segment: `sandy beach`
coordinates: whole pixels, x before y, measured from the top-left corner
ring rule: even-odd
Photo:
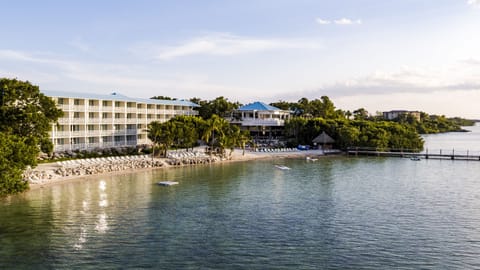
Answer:
[[[77,168],[74,166],[68,170],[78,170],[77,174],[71,174],[65,173],[66,164],[59,162],[38,164],[38,166],[26,172],[26,178],[30,183],[30,190],[34,190],[40,188],[61,183],[77,181],[87,181],[103,175],[113,175],[130,173],[145,170],[168,169],[179,168],[187,166],[199,166],[207,164],[215,165],[230,162],[235,162],[262,159],[293,158],[317,158],[325,155],[322,150],[312,150],[302,151],[296,150],[263,152],[245,151],[245,153],[240,149],[236,149],[228,159],[215,158],[212,162],[200,162],[196,164],[181,159],[182,155],[190,152],[178,151],[169,151],[169,158],[153,158],[145,156],[143,158],[137,157],[131,157],[138,164],[137,167],[133,166],[123,166],[127,163],[131,164],[132,160],[125,159],[107,160],[106,158],[98,159],[94,165],[89,166],[112,166],[111,163],[116,164],[114,170],[107,171],[103,170],[91,172],[88,167],[83,166],[82,170],[79,169],[83,160],[76,160]],[[192,153],[198,153],[199,149],[195,149]],[[176,162],[172,162],[174,158]],[[182,158],[189,158],[187,156]]]

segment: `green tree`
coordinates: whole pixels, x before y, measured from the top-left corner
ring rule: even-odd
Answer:
[[[21,192],[28,189],[28,182],[24,181],[23,180],[22,174],[26,167],[35,163],[36,155],[38,152],[38,148],[34,145],[27,143],[25,138],[22,138],[16,135],[11,135],[0,132],[0,196]]]
[[[199,112],[200,117],[206,120],[211,118],[214,114],[223,117],[227,117],[232,113],[234,109],[237,109],[241,104],[237,102],[231,102],[227,99],[221,96],[209,101],[202,100],[198,98],[193,98],[189,100],[201,106],[195,109]]]
[[[197,142],[199,138],[199,129],[198,127],[202,124],[199,122],[199,118],[192,116],[178,116],[169,120],[174,123],[176,130],[175,138],[176,146],[180,148],[193,148]]]
[[[35,86],[28,82],[25,82],[14,79],[8,79],[4,78],[0,80],[0,106],[0,132],[4,132],[28,138],[28,143],[36,144],[40,146],[43,144],[49,144],[49,133],[52,123],[57,121],[59,117],[63,115],[63,112],[57,108],[54,101],[41,93],[38,86]],[[50,144],[42,148],[45,149],[51,149]]]
[[[53,100],[41,93],[38,86],[35,86],[30,83],[13,79],[2,78],[0,81],[0,135],[0,194],[2,195],[19,192],[23,191],[28,188],[28,183],[22,181],[22,172],[29,166],[36,166],[36,159],[41,149],[50,154],[53,149],[53,145],[49,138],[49,133],[52,123],[56,122],[63,112],[57,108]]]
[[[215,147],[216,146],[220,147],[221,152],[225,149],[225,138],[226,134],[225,134],[230,126],[229,122],[223,118],[219,116],[214,114],[210,119],[206,120],[203,131],[202,138],[206,143],[210,145],[211,150],[210,152],[211,154]]]
[[[175,123],[169,121],[162,123],[156,121],[152,122],[148,125],[147,132],[147,137],[152,141],[154,145],[154,150],[157,145],[161,149],[160,156],[166,156],[168,148],[172,145],[175,139],[176,129]]]

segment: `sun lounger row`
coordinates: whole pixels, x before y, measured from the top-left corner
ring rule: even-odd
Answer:
[[[200,158],[209,157],[205,153],[196,151],[190,152],[183,151],[177,152],[172,152],[174,151],[167,153],[167,158],[176,159],[185,159]]]
[[[254,150],[256,152],[272,152],[270,153],[277,152],[289,152],[298,151],[298,149],[294,148],[259,148]]]
[[[147,155],[135,155],[133,156],[119,156],[109,157],[91,158],[81,159],[62,161],[58,161],[57,164],[58,165],[62,167],[76,167],[82,165],[84,166],[89,165],[98,165],[102,164],[115,163],[129,161],[135,161],[147,159],[151,158],[151,156]]]

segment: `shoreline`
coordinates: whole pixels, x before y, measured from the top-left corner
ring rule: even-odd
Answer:
[[[232,154],[229,159],[218,160],[217,158],[215,162],[207,163],[192,164],[170,165],[169,162],[169,158],[161,158],[149,159],[156,163],[160,162],[164,165],[156,167],[131,168],[122,170],[118,170],[93,174],[70,175],[66,176],[56,175],[53,178],[51,174],[45,173],[61,168],[56,162],[40,164],[29,172],[34,173],[43,173],[50,176],[50,178],[44,178],[36,179],[35,182],[29,181],[29,191],[37,190],[46,187],[69,182],[82,181],[86,181],[103,176],[109,176],[122,174],[126,174],[150,170],[182,168],[192,166],[211,165],[222,164],[234,162],[250,161],[254,160],[263,159],[290,158],[313,157],[317,158],[325,155],[322,150],[310,150],[302,151],[298,150],[287,152],[257,152],[245,151],[245,155],[242,155],[242,150],[236,149]]]

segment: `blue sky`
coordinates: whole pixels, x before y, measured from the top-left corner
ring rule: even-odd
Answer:
[[[161,95],[182,98],[197,97],[210,100],[220,95],[244,103],[260,100],[268,103],[280,100],[295,101],[303,97],[314,99],[327,94],[339,109],[352,110],[364,107],[371,113],[394,109],[422,110],[432,114],[480,118],[480,0],[330,0],[269,0],[215,1],[177,0],[103,1],[1,0],[0,24],[3,34],[0,40],[0,77],[18,78],[39,85],[41,89],[99,93],[119,92],[128,96],[147,97]]]

